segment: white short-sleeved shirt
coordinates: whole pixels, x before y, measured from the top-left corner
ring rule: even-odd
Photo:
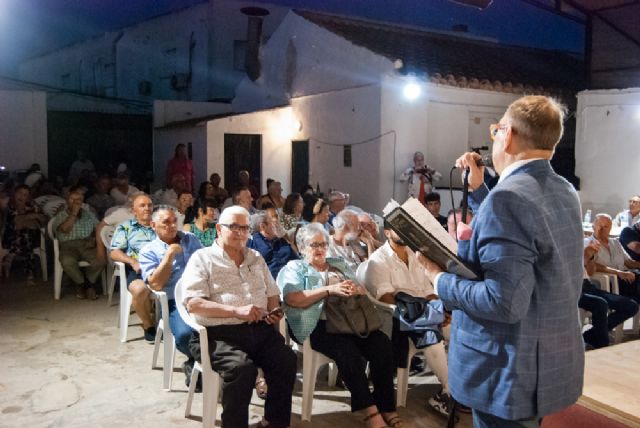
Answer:
[[[365,284],[370,293],[377,299],[386,294],[391,293],[404,292],[415,297],[425,297],[434,293],[434,289],[428,278],[424,269],[417,259],[415,254],[411,249],[407,248],[408,258],[408,266],[395,254],[388,241],[384,245],[372,253],[367,263],[367,268],[365,274]]]
[[[238,307],[252,304],[261,308],[267,309],[267,301],[269,297],[279,296],[280,292],[263,258],[257,251],[246,248],[244,254],[244,260],[238,268],[234,262],[215,241],[211,246],[197,251],[192,255],[188,262],[178,286],[183,287],[185,304],[189,299],[199,297],[216,303]],[[194,315],[198,323],[209,326],[241,324],[246,321],[234,317],[228,318],[211,318]]]
[[[609,244],[608,248],[602,246],[595,256],[595,262],[602,265],[620,270],[627,270],[624,262],[628,257],[618,239],[614,238],[609,238],[608,241]],[[584,242],[585,248],[591,240],[595,240],[595,237],[592,236],[585,239]]]

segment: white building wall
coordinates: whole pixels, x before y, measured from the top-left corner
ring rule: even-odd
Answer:
[[[389,73],[394,70],[393,62],[364,48],[357,46],[317,25],[310,22],[293,12],[289,13],[261,51],[262,65],[262,75],[255,83],[245,77],[236,88],[236,97],[233,101],[234,111],[250,111],[288,104],[292,98],[379,83],[381,74]]]
[[[0,90],[0,164],[9,170],[29,168],[32,163],[39,163],[43,172],[47,174],[48,166],[46,93],[34,91],[10,91]]]
[[[575,146],[576,160],[576,175],[581,179],[581,189],[580,193],[583,210],[592,209],[593,213],[604,212],[614,215],[623,209],[628,208],[628,200],[631,195],[640,194],[640,87],[621,90],[582,91],[578,94],[576,142]]]
[[[381,204],[393,196],[402,203],[407,197],[406,183],[399,182],[398,178],[402,171],[412,165],[413,154],[417,151],[423,152],[427,163],[441,173],[443,177],[436,186],[449,186],[449,172],[457,157],[471,148],[486,145],[491,149],[489,134],[489,125],[498,121],[510,103],[519,97],[519,95],[472,89],[452,87],[428,83],[421,84],[421,95],[413,101],[406,100],[402,92],[407,80],[399,76],[389,76],[384,79],[382,98],[382,132],[394,130],[396,136],[395,169],[391,160],[395,158],[386,153],[381,156],[380,174],[385,177],[381,185]],[[461,186],[460,172],[453,172],[453,186]]]
[[[225,186],[224,179],[224,133],[251,134],[262,134],[261,161],[261,186],[267,176],[282,183],[283,193],[288,194],[290,190],[291,174],[291,141],[304,139],[300,133],[294,131],[293,125],[295,118],[291,107],[285,107],[245,114],[218,119],[207,122],[207,177],[214,172],[218,172],[222,178],[221,186]],[[262,188],[260,192],[264,193],[266,189]]]
[[[293,114],[302,124],[303,128],[299,139],[309,139],[309,161],[310,167],[309,182],[315,187],[319,183],[321,189],[326,195],[329,189],[336,189],[351,194],[350,203],[366,210],[379,210],[375,202],[379,200],[380,184],[380,174],[377,167],[380,163],[381,151],[388,146],[389,136],[381,136],[380,121],[381,112],[380,85],[370,85],[361,87],[292,99]],[[344,167],[344,145],[351,145],[352,167]]]

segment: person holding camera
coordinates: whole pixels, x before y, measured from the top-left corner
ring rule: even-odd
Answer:
[[[400,181],[408,183],[408,196],[417,198],[421,203],[425,204],[425,196],[433,191],[433,183],[439,181],[442,175],[438,172],[426,164],[424,156],[422,152],[415,152],[413,158],[414,165],[406,169],[400,176]]]

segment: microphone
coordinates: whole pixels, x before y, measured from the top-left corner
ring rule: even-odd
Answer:
[[[480,159],[476,159],[476,165],[479,167],[483,166],[491,168],[493,168],[493,163],[491,154],[483,154]]]

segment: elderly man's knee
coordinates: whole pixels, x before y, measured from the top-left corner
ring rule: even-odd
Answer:
[[[257,368],[254,363],[250,360],[244,360],[242,361],[238,361],[231,369],[227,371],[223,377],[227,381],[236,381],[240,380],[242,382],[253,385],[257,376],[258,372]]]
[[[138,279],[131,282],[128,287],[130,292],[135,296],[138,297],[144,297],[149,295],[150,293],[149,289],[146,287],[143,281]]]

